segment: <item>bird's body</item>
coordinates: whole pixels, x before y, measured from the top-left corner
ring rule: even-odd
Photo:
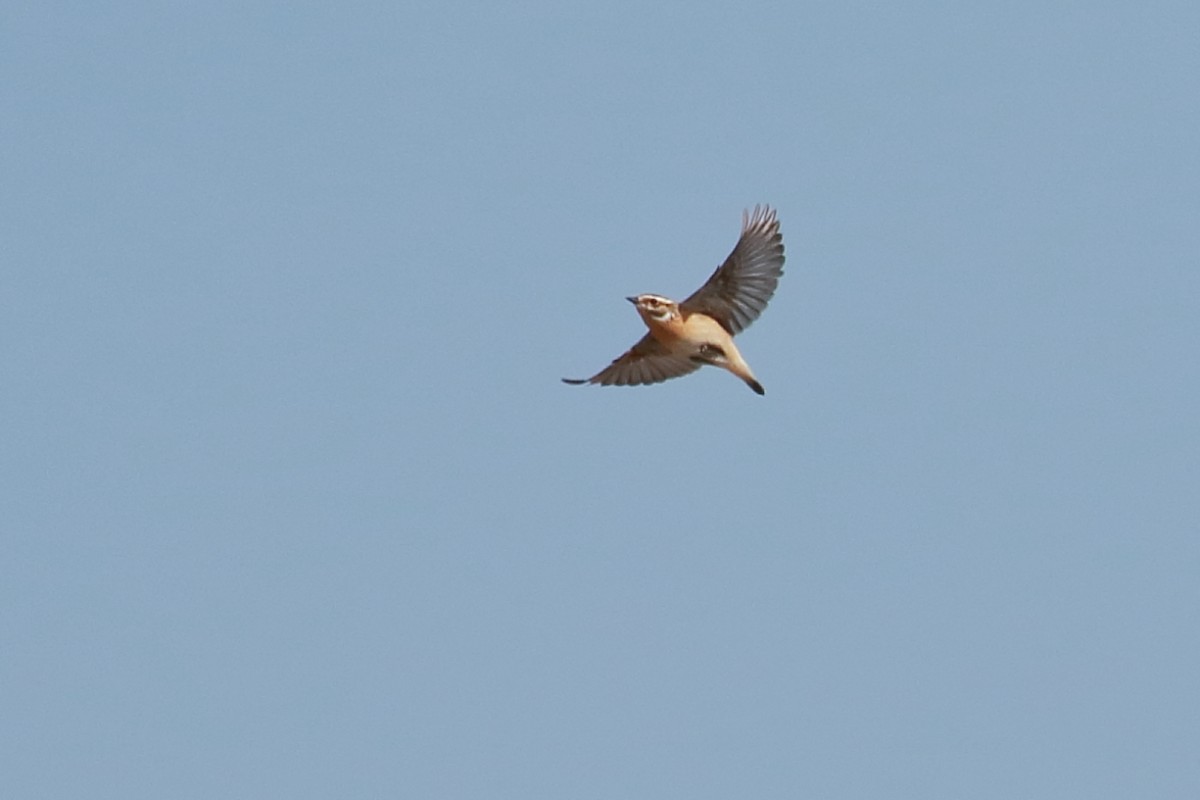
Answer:
[[[764,391],[733,342],[733,336],[746,328],[760,314],[775,291],[784,261],[782,239],[774,212],[767,207],[756,207],[753,214],[744,214],[742,235],[732,253],[700,289],[680,304],[660,295],[644,294],[629,298],[649,330],[643,338],[608,367],[588,380],[563,379],[570,384],[630,385],[651,384],[688,374],[706,364],[726,369],[761,395]]]
[[[759,394],[764,393],[733,341],[733,337],[713,318],[701,312],[684,313],[677,303],[656,295],[641,295],[628,300],[635,304],[652,337],[666,354],[695,365],[692,369],[708,364],[726,369],[744,381]]]

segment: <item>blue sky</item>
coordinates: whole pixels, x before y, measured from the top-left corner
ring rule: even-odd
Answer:
[[[3,532],[0,578],[0,793],[7,797],[838,798],[1194,798],[1200,790],[1200,421],[1200,105],[1200,12],[1193,3],[746,3],[570,4],[25,4],[0,11],[0,198]],[[719,370],[638,390],[563,386],[559,377],[591,375],[642,335],[626,294],[692,292],[735,243],[744,206],[778,207],[789,260],[776,299],[738,343],[768,392],[762,399]]]

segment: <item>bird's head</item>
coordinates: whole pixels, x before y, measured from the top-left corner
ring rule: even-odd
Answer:
[[[679,308],[677,303],[663,296],[652,294],[643,294],[625,298],[633,303],[642,317],[648,322],[652,320],[660,322],[665,322],[680,315]]]

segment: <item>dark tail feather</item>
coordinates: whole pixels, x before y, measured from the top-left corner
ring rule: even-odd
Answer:
[[[765,391],[761,384],[755,379],[747,379],[745,382],[755,393],[761,396],[765,394]]]

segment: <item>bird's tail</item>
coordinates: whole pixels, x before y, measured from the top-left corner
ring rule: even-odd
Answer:
[[[764,395],[765,391],[762,385],[758,382],[749,366],[731,343],[727,349],[728,363],[724,365],[727,370],[742,380],[758,395]]]

